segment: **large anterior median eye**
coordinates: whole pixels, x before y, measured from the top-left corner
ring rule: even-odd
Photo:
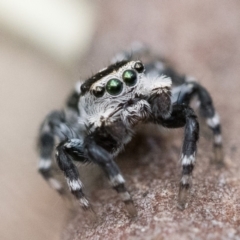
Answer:
[[[107,92],[112,95],[117,95],[121,93],[123,88],[123,83],[118,79],[112,78],[114,79],[111,79],[107,82],[106,87]]]
[[[128,86],[132,86],[136,84],[137,80],[137,73],[133,70],[127,70],[125,71],[124,71],[122,76],[123,80],[126,84]]]

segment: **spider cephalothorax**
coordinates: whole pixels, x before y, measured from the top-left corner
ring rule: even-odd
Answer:
[[[57,163],[64,174],[71,193],[76,197],[84,209],[91,209],[90,203],[85,197],[75,161],[86,162],[92,162],[99,165],[104,171],[112,186],[119,194],[125,203],[130,214],[136,216],[136,211],[131,197],[125,186],[125,181],[118,167],[114,161],[115,157],[131,139],[136,125],[140,124],[153,123],[169,128],[185,127],[184,138],[181,157],[182,171],[178,200],[178,206],[183,209],[186,204],[188,190],[191,184],[192,172],[194,167],[199,133],[199,127],[196,115],[189,105],[193,96],[197,96],[200,102],[200,112],[205,119],[214,136],[214,150],[218,161],[222,161],[222,144],[220,124],[218,116],[214,109],[210,95],[204,88],[194,81],[188,81],[188,77],[178,75],[162,61],[158,60],[147,63],[145,68],[141,61],[133,61],[134,54],[125,53],[120,54],[124,59],[109,66],[96,74],[77,87],[68,99],[65,111],[56,111],[49,114],[43,123],[40,131],[39,144],[40,159],[39,170],[43,176],[59,193],[63,194],[63,189],[60,183],[55,179],[51,169],[53,154],[55,152]],[[61,143],[54,149],[56,139]]]
[[[82,84],[79,105],[80,114],[79,118],[81,122],[88,126],[92,126],[92,131],[103,124],[105,125],[110,125],[114,122],[121,121],[128,129],[140,122],[148,121],[151,115],[155,113],[166,117],[170,114],[171,106],[171,94],[170,90],[171,84],[171,79],[164,76],[159,77],[157,82],[155,79],[147,78],[144,72],[144,65],[139,61],[124,61],[111,65],[110,67],[103,70]],[[158,99],[160,98],[159,104],[152,110],[150,104]]]

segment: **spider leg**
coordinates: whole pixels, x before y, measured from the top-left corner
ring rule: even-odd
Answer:
[[[184,139],[182,150],[181,162],[182,168],[182,175],[179,188],[178,203],[178,207],[183,210],[186,206],[189,188],[190,188],[192,179],[192,172],[194,168],[195,162],[195,157],[197,149],[197,143],[199,136],[199,126],[196,115],[192,109],[186,105],[182,104],[177,105],[173,105],[172,112],[170,117],[166,119],[162,118],[160,124],[168,128],[177,128],[185,126]]]
[[[76,166],[74,165],[73,160],[80,161],[84,162],[88,160],[83,157],[83,142],[81,139],[77,139],[73,138],[73,139],[63,141],[57,146],[55,156],[56,154],[56,159],[59,167],[63,172],[65,176],[68,186],[71,192],[79,202],[81,206],[84,210],[92,210],[91,206],[89,202],[85,196],[83,192],[83,185],[79,177],[79,174]]]
[[[72,131],[67,127],[66,123],[65,114],[60,111],[53,111],[47,116],[40,129],[38,140],[38,149],[40,157],[38,168],[39,172],[52,188],[56,190],[59,194],[64,195],[64,189],[61,184],[56,178],[56,174],[53,168],[53,154],[55,147],[57,141],[62,141],[68,136],[72,136]]]
[[[89,161],[99,165],[103,170],[109,179],[112,186],[120,195],[122,199],[126,205],[127,209],[132,216],[136,216],[136,211],[132,200],[130,195],[125,186],[125,181],[123,177],[120,172],[119,168],[113,160],[112,155],[106,150],[97,144],[93,136],[94,135],[88,135],[84,141],[77,139],[72,139],[61,142],[58,146],[56,152],[56,157],[59,167],[63,172],[66,178],[66,180],[72,194],[77,198],[81,205],[84,210],[93,210],[89,202],[86,198],[83,192],[83,186],[80,180],[78,171],[72,160],[75,160],[85,162]]]
[[[137,214],[135,207],[133,204],[133,201],[128,191],[125,186],[125,181],[116,163],[114,162],[112,154],[111,154],[105,149],[97,143],[96,139],[100,137],[95,133],[92,134],[86,137],[84,147],[84,156],[91,160],[93,162],[97,164],[102,168],[110,182],[111,186],[115,189],[120,196],[123,201],[124,202],[128,212],[134,218]]]
[[[178,87],[178,89],[175,93],[174,95],[177,96],[178,94],[178,98],[177,102],[180,103],[184,103],[188,105],[190,104],[190,102],[195,95],[198,97],[200,104],[199,109],[200,107],[200,115],[205,119],[208,126],[211,130],[213,134],[214,139],[213,141],[213,145],[215,157],[215,162],[220,164],[223,163],[222,137],[221,130],[220,118],[215,109],[214,106],[212,99],[209,93],[206,89],[196,82],[187,82],[182,85],[183,86]]]
[[[216,163],[223,164],[223,158],[224,156],[222,146],[222,139],[220,119],[216,111],[211,97],[209,93],[205,88],[195,81],[195,79],[191,77],[182,75],[176,72],[172,67],[168,66],[164,61],[158,60],[159,61],[154,61],[146,65],[146,73],[148,76],[153,78],[162,75],[162,74],[171,77],[174,86],[172,89],[172,102],[181,104],[184,103],[189,105],[194,96],[198,97],[200,103],[199,108],[200,106],[200,114],[206,121],[206,123],[211,130],[213,134],[213,142],[214,156],[215,154],[214,160]]]

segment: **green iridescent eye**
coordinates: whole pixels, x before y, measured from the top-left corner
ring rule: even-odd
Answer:
[[[133,70],[128,70],[124,71],[124,72],[122,76],[123,80],[126,84],[128,86],[132,86],[136,84],[137,80],[137,73]]]
[[[106,89],[108,93],[115,96],[116,95],[120,94],[122,91],[123,87],[123,83],[118,79],[111,79],[107,82],[106,87]]]

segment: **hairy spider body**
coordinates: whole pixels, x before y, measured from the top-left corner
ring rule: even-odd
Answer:
[[[125,181],[114,159],[118,154],[131,139],[133,135],[135,126],[142,123],[154,123],[169,128],[177,128],[185,126],[184,139],[181,158],[182,170],[182,176],[180,182],[178,201],[178,205],[181,209],[185,207],[189,188],[191,184],[192,172],[194,167],[199,135],[199,125],[195,113],[189,106],[192,97],[196,95],[200,102],[200,112],[213,132],[214,138],[214,147],[218,162],[222,157],[221,151],[222,145],[221,132],[219,118],[214,109],[210,95],[203,87],[194,81],[188,81],[187,77],[178,75],[162,61],[158,60],[149,63],[144,67],[141,61],[132,61],[133,55],[139,52],[138,48],[131,56],[128,51],[121,53],[122,61],[116,61],[116,57],[113,64],[97,73],[82,84],[78,84],[74,92],[68,97],[66,111],[55,111],[49,114],[41,126],[39,140],[39,150],[40,156],[39,171],[54,189],[63,195],[63,189],[60,183],[55,178],[51,170],[53,156],[54,152],[59,167],[64,174],[70,190],[80,203],[83,209],[91,209],[90,204],[83,192],[83,186],[74,161],[87,162],[92,162],[99,165],[105,173],[111,185],[119,194],[131,215],[136,215],[136,211],[130,194],[125,186]],[[59,142],[55,149],[56,138]]]

